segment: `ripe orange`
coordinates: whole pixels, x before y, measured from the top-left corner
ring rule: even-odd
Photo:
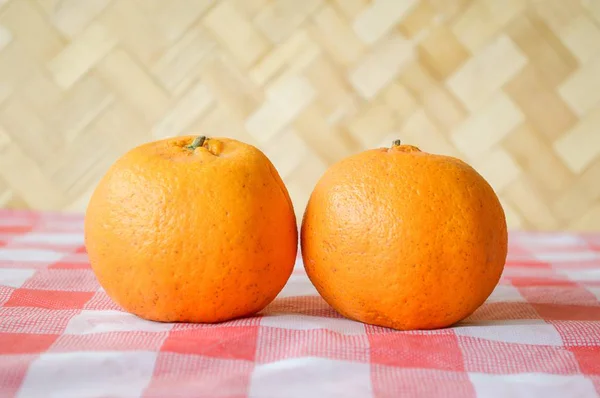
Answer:
[[[102,179],[90,200],[85,219],[85,241],[93,270],[108,295],[126,310],[143,318],[160,321],[217,322],[250,315],[259,311],[275,298],[291,275],[297,252],[297,232],[295,216],[288,193],[279,175],[267,157],[255,147],[227,138],[196,138],[188,136],[168,139],[142,145],[132,150],[116,162]]]
[[[399,329],[429,329],[449,326],[470,315],[485,301],[497,284],[502,273],[507,253],[507,230],[504,212],[494,191],[481,175],[464,162],[455,158],[425,153],[415,147],[401,144],[397,141],[392,147],[370,150],[345,159],[331,167],[320,180],[313,191],[305,212],[301,232],[301,247],[306,270],[312,282],[325,300],[344,316],[367,323]]]

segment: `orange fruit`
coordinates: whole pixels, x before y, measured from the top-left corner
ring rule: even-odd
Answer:
[[[504,212],[496,195],[486,180],[471,167],[459,159],[422,152],[414,146],[402,145],[397,140],[392,147],[369,150],[342,160],[328,169],[314,188],[305,212],[301,229],[301,246],[304,263],[309,278],[323,298],[343,316],[366,323],[404,330],[441,328],[454,324],[471,314],[485,301],[497,284],[502,273],[507,253],[507,230]]]
[[[150,320],[212,323],[250,315],[259,311],[272,301],[284,286],[292,271],[297,251],[297,228],[292,204],[283,182],[269,159],[257,148],[232,139],[187,136],[172,138],[145,144],[133,149],[117,161],[102,179],[91,197],[85,218],[85,242],[93,271],[108,295],[127,311]]]

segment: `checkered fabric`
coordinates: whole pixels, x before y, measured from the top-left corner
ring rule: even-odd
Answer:
[[[89,266],[83,243],[82,216],[0,210],[0,397],[307,397],[418,397],[431,396],[464,397],[594,397],[600,395],[600,235],[512,233],[509,257],[502,281],[487,302],[469,318],[455,327],[434,331],[400,332],[350,321],[335,313],[317,294],[298,263],[283,293],[258,316],[214,325],[153,323],[121,311],[99,286]]]

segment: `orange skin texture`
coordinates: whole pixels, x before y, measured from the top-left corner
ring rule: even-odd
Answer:
[[[504,212],[493,188],[471,167],[457,158],[424,153],[414,146],[395,145],[388,149],[384,148],[367,151],[345,159],[329,168],[314,189],[305,212],[301,229],[301,248],[306,271],[311,281],[324,299],[342,315],[362,322],[401,330],[432,329],[450,326],[471,314],[487,299],[497,284],[504,268],[507,252],[507,230]]]
[[[92,268],[102,286],[110,297],[127,311],[146,319],[158,321],[213,323],[251,315],[261,310],[277,296],[291,275],[297,252],[297,226],[292,204],[287,191],[275,168],[264,154],[255,147],[228,138],[209,138],[197,149],[186,148],[196,137],[188,136],[152,142],[133,149],[116,162],[102,179],[92,196],[85,216],[85,241]]]

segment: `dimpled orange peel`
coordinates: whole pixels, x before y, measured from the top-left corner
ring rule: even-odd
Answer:
[[[297,251],[297,231],[294,211],[286,188],[270,160],[256,147],[231,139],[184,136],[148,143],[133,149],[118,160],[101,180],[90,200],[85,219],[85,242],[93,271],[108,295],[126,310],[143,318],[156,321],[217,322],[254,314],[271,302],[284,286],[292,271]]]
[[[499,281],[507,256],[507,229],[504,212],[495,192],[482,176],[466,163],[456,158],[426,153],[415,147],[395,141],[391,147],[369,150],[347,158],[329,168],[314,188],[304,215],[301,231],[301,246],[304,263],[309,278],[323,298],[343,316],[366,323],[403,330],[440,328],[450,326],[471,314],[487,299]]]

